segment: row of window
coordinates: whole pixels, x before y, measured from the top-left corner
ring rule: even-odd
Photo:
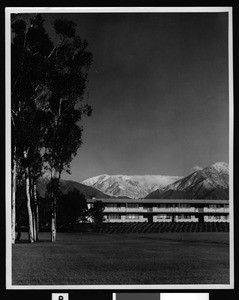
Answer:
[[[126,204],[112,203],[108,204],[107,203],[106,207],[111,208],[115,208],[126,207]],[[129,203],[127,205],[128,208],[138,208],[139,206],[139,204]]]
[[[191,219],[195,218],[195,215],[183,215],[183,214],[176,217],[179,219]]]
[[[126,217],[126,219],[139,219],[139,215],[137,214],[127,214]]]
[[[119,214],[109,214],[108,217],[108,219],[121,219],[121,215]]]
[[[124,217],[126,217],[126,219],[139,219],[139,214],[128,214]],[[119,214],[109,214],[108,217],[110,219],[121,219],[121,215]]]
[[[157,219],[163,219],[163,220],[167,219],[171,219],[172,217],[170,215],[164,214],[159,214],[158,216],[157,214]]]
[[[187,215],[181,214],[176,217],[179,219],[190,219],[195,218],[195,215]],[[171,215],[165,214],[158,214],[157,217],[157,219],[171,219],[172,217]],[[139,219],[139,214],[128,214],[124,217],[127,219]],[[210,216],[209,214],[208,219],[229,219],[229,216]],[[108,219],[121,219],[121,215],[119,214],[109,214],[108,217]]]
[[[227,216],[208,216],[208,219],[215,219],[222,220],[223,219],[228,220],[229,218],[228,214]]]
[[[182,208],[195,208],[195,206],[193,206],[190,204],[178,204],[180,205],[172,204],[158,204],[154,206],[143,205],[143,208],[150,208],[154,207],[163,208],[169,208],[173,207],[173,208],[177,207]],[[207,206],[204,207],[213,208],[229,208],[229,205],[227,204],[210,204]],[[126,207],[126,204],[114,203],[109,203],[111,204],[107,204],[106,207],[111,208],[115,208]],[[131,203],[127,203],[127,208],[139,208],[139,204]]]
[[[213,205],[215,204],[211,204],[210,203],[209,208],[214,208],[212,209],[216,208],[214,209],[219,208],[229,208],[229,205],[225,204],[226,205],[220,204],[222,205],[218,204]]]

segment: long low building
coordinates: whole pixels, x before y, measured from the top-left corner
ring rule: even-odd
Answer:
[[[229,222],[229,200],[211,200],[179,199],[97,199],[91,198],[93,199],[87,199],[87,204],[89,209],[96,201],[101,201],[104,205],[104,221],[107,222]]]

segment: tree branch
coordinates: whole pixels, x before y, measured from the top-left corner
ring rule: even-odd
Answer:
[[[55,51],[56,47],[55,46],[47,58],[46,61],[50,58],[54,51]]]

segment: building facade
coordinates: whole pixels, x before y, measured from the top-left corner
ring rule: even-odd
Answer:
[[[107,222],[177,222],[229,222],[229,200],[215,200],[173,199],[87,199],[88,208],[92,206],[97,201],[103,202],[104,206],[104,221]]]

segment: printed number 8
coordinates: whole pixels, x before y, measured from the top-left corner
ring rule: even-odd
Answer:
[[[59,300],[64,300],[64,297],[63,296],[59,296],[58,299]]]

